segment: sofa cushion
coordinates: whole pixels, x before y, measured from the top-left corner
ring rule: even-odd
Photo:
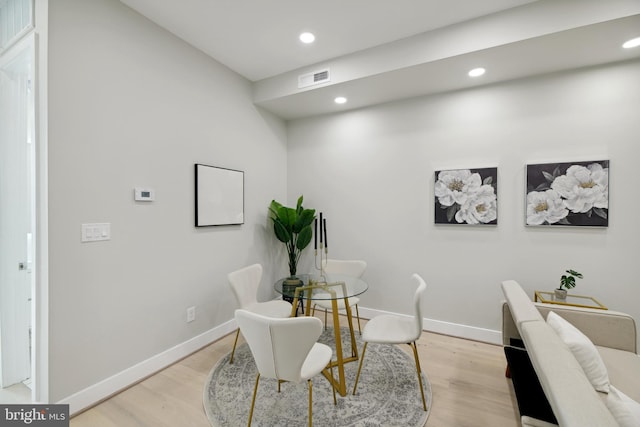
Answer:
[[[635,401],[613,386],[611,386],[609,394],[607,398],[607,406],[620,426],[621,427],[636,427],[640,426],[640,403]]]
[[[536,372],[546,396],[560,425],[574,427],[594,426],[603,427],[617,427],[617,423],[586,377],[582,368],[567,345],[563,342],[551,327],[545,321],[532,321],[521,324],[521,333],[533,366]]]
[[[609,390],[609,377],[604,363],[594,344],[579,330],[554,312],[549,312],[547,319],[547,323],[551,326],[561,339],[571,350],[574,356],[581,366],[592,385],[598,391],[607,393]]]
[[[610,384],[614,386],[635,401],[640,402],[640,356],[631,352],[613,349],[607,347],[595,346],[602,358],[608,372]]]

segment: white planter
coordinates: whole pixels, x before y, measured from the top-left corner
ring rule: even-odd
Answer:
[[[567,296],[567,291],[563,289],[554,289],[555,297],[558,300],[565,300]]]

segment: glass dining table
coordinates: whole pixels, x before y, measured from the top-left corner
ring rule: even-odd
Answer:
[[[368,290],[368,285],[363,279],[337,274],[326,274],[322,276],[314,275],[301,275],[297,276],[302,280],[302,285],[294,286],[288,285],[285,278],[279,280],[274,284],[275,291],[292,300],[292,317],[297,315],[298,307],[298,301],[306,301],[304,312],[308,317],[311,313],[311,306],[314,300],[331,300],[336,352],[336,360],[331,360],[330,367],[336,367],[338,371],[338,378],[336,379],[328,368],[323,371],[324,375],[340,395],[344,397],[347,393],[344,369],[344,364],[350,362],[359,360],[354,331],[351,308],[348,299],[364,293]],[[339,299],[343,299],[348,323],[352,349],[351,356],[345,357],[343,353],[341,332],[339,318],[338,303]]]

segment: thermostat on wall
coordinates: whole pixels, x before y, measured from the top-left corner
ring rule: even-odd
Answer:
[[[137,201],[154,201],[155,199],[155,192],[153,189],[145,188],[135,188],[134,191],[134,199]]]

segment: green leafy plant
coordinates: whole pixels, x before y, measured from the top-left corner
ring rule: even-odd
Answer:
[[[290,275],[295,276],[299,259],[302,252],[309,244],[313,236],[313,232],[311,226],[315,217],[315,209],[305,209],[302,205],[304,196],[300,196],[297,201],[296,208],[287,207],[272,199],[269,209],[274,228],[274,232],[277,239],[285,244],[288,254]]]
[[[574,270],[566,270],[567,275],[562,275],[560,281],[560,286],[556,289],[562,290],[564,287],[566,290],[576,287],[576,278],[583,278],[582,274]]]

